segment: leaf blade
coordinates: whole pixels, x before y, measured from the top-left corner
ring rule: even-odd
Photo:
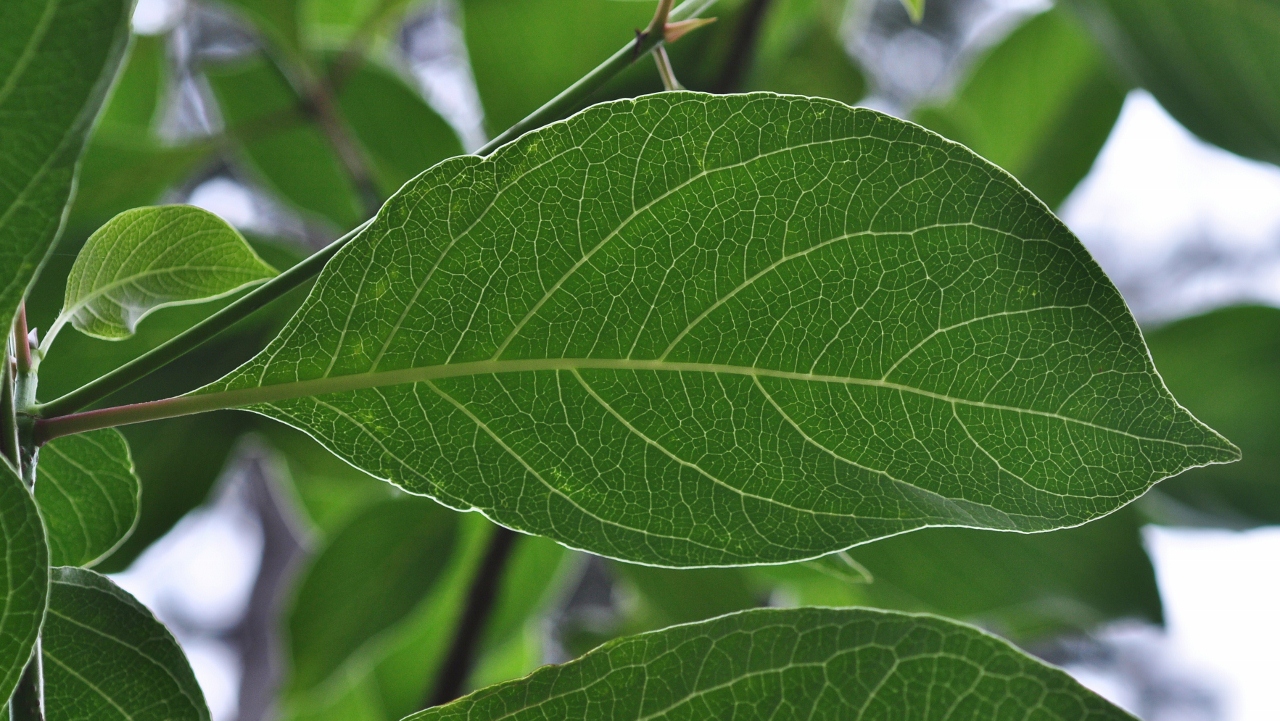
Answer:
[[[12,694],[32,653],[45,613],[49,589],[49,551],[37,509],[28,489],[6,460],[0,459],[0,531],[3,535],[4,552],[0,559],[0,581],[5,591],[0,609],[0,698],[8,699]]]
[[[676,94],[605,104],[531,135],[484,160],[468,157],[443,162],[404,188],[365,233],[334,257],[294,320],[259,357],[203,391],[302,428],[357,467],[457,508],[482,510],[497,522],[622,560],[673,566],[728,565],[803,560],[925,525],[962,525],[1028,531],[1078,524],[1123,505],[1158,480],[1187,466],[1235,459],[1236,448],[1189,415],[1163,388],[1120,296],[1071,233],[1012,178],[958,146],[902,121],[817,98]]]
[[[125,541],[137,525],[141,498],[141,484],[135,472],[127,443],[118,431],[111,429],[55,439],[40,450],[35,497],[48,532],[51,566],[90,566],[110,554]]]
[[[751,718],[804,719],[821,708],[825,715],[931,719],[954,718],[1132,719],[1063,673],[974,628],[937,618],[859,609],[756,609],[611,642],[571,663],[543,668],[526,678],[481,690],[450,705],[428,709],[405,720],[422,721],[462,718],[600,718],[623,719],[706,718]]]

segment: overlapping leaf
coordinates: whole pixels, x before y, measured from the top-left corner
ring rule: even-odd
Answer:
[[[0,457],[0,536],[4,552],[0,556],[0,586],[4,591],[0,607],[0,698],[7,699],[13,692],[31,655],[44,617],[49,585],[49,552],[39,514],[30,492],[6,460]]]
[[[85,142],[85,137],[113,78],[127,43],[130,0],[92,0],[70,3],[53,0],[11,0],[0,4],[0,133],[0,255],[0,327],[9,328],[16,309],[57,236],[73,188],[76,166]]]
[[[40,450],[35,497],[47,530],[51,564],[57,566],[85,566],[94,564],[121,544],[137,523],[141,489],[124,436],[112,428],[56,439]]]
[[[487,688],[447,706],[432,708],[408,718],[418,721],[453,719],[608,719],[618,721],[649,719],[745,719],[878,718],[928,721],[947,719],[1129,720],[1133,719],[1060,671],[1023,654],[1005,642],[976,629],[938,618],[858,609],[758,609],[614,641],[566,665],[546,667],[521,680]]]
[[[222,296],[275,275],[275,270],[262,261],[236,230],[211,212],[191,206],[175,205],[131,209],[118,215],[92,235],[81,250],[68,276],[63,307],[50,335],[68,321],[87,335],[108,339],[131,337],[138,323],[153,311],[168,306],[199,302]]]
[[[1100,40],[1108,45],[1119,62],[1182,124],[1201,137],[1237,154],[1280,164],[1280,55],[1273,50],[1280,44],[1280,6],[1272,0],[1239,0],[1229,3],[1206,0],[1076,0],[1087,11]]]
[[[75,719],[117,719],[121,721],[208,721],[209,716],[199,684],[175,639],[144,606],[105,577],[88,570],[65,567],[54,569],[50,584],[49,609],[41,641],[43,658],[45,717],[48,721],[71,721]]]
[[[1121,297],[1069,231],[1013,179],[965,149],[903,121],[829,101],[772,95],[706,96],[688,92],[604,104],[527,137],[490,157],[447,160],[410,183],[383,209],[374,225],[335,257],[290,325],[259,357],[205,390],[305,430],[359,468],[456,507],[480,509],[498,522],[617,558],[674,566],[781,562],[812,557],[929,524],[1032,531],[1075,525],[1116,509],[1161,479],[1188,467],[1236,459],[1237,449],[1182,409],[1164,389]]]

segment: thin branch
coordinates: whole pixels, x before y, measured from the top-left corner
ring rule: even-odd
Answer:
[[[674,91],[684,89],[676,77],[668,55],[664,46],[659,45],[652,53],[661,79],[665,90],[670,91]]]
[[[488,621],[495,606],[505,568],[511,556],[518,534],[498,525],[490,538],[483,558],[473,577],[465,603],[464,615],[455,630],[453,639],[436,684],[424,703],[424,708],[444,704],[461,696],[471,671]]]
[[[713,93],[731,93],[739,88],[750,66],[761,27],[770,5],[770,0],[749,0],[738,23],[721,74],[713,86]]]

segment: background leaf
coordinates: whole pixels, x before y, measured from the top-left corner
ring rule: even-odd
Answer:
[[[808,719],[815,715],[915,719],[980,718],[1067,720],[1132,718],[1067,676],[977,629],[929,616],[914,616],[862,609],[760,609],[618,640],[565,665],[543,668],[527,678],[483,690],[447,706],[430,709],[409,718],[419,721],[442,719],[638,719],[713,718],[722,719]]]
[[[752,67],[746,83],[746,89],[832,98],[852,105],[863,98],[866,91],[866,81],[860,69],[844,47],[842,35],[845,3],[835,0],[779,0],[771,3],[752,60]]]
[[[1280,6],[1271,0],[1240,0],[1226,4],[1212,0],[1075,0],[1085,11],[1099,39],[1111,50],[1117,61],[1157,98],[1163,107],[1186,128],[1208,141],[1240,155],[1280,164],[1280,55],[1273,51],[1280,43]]]
[[[48,595],[49,573],[49,551],[36,505],[24,483],[5,460],[0,459],[0,531],[2,535],[4,552],[0,557],[0,588],[4,589],[3,601],[0,607],[0,698],[7,700],[12,694],[32,653],[43,619]]]
[[[123,721],[208,721],[209,717],[199,685],[175,639],[144,606],[105,577],[88,570],[65,567],[54,569],[50,584],[49,609],[42,637],[46,721],[71,721],[75,719],[119,719]]]
[[[1032,18],[986,55],[948,104],[920,109],[913,118],[918,122],[964,145],[1013,174],[1051,207],[1057,207],[1087,174],[1118,117],[1127,91],[1108,61],[1073,15],[1067,9],[1055,8]]]
[[[1194,465],[1233,460],[1237,450],[1178,406],[1162,385],[1121,297],[1070,232],[1014,180],[961,147],[891,117],[823,100],[767,95],[713,96],[685,93],[604,104],[526,137],[486,159],[469,156],[439,164],[400,191],[371,226],[329,263],[297,317],[258,358],[202,392],[234,391],[237,401],[304,430],[359,468],[457,508],[478,508],[498,522],[610,557],[673,566],[799,561],[927,524],[1041,531],[1081,523],[1120,507],[1162,478]]]
[[[236,230],[212,212],[191,206],[171,205],[138,208],[121,213],[93,234],[80,251],[67,279],[63,310],[51,333],[67,319],[83,333],[103,339],[121,339],[133,334],[139,321],[155,310],[167,306],[200,302],[226,295],[275,275],[275,270],[262,261]]]
[[[75,169],[88,133],[127,45],[130,0],[91,0],[66,4],[53,0],[20,0],[0,3],[0,109],[0,158],[6,158],[0,172],[0,268],[6,269],[0,283],[0,327],[9,329],[19,304],[56,239],[74,185]]]
[[[57,438],[41,448],[39,457],[35,497],[47,530],[51,566],[90,566],[109,554],[123,542],[137,523],[142,486],[134,472],[127,442],[114,428]]]

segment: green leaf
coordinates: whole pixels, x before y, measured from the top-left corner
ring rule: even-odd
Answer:
[[[1235,460],[1239,451],[1176,404],[1159,379],[1123,300],[1075,237],[1015,180],[963,148],[904,121],[830,101],[769,95],[710,96],[684,92],[604,104],[520,140],[486,159],[469,156],[446,161],[415,179],[386,205],[373,225],[332,260],[290,325],[255,360],[198,393],[227,395],[187,400],[202,407],[238,404],[301,428],[357,467],[457,508],[481,510],[502,524],[618,559],[672,566],[751,564],[809,559],[928,524],[1033,531],[1076,525],[1112,511],[1164,478],[1194,465]]]
[[[88,238],[71,269],[66,286],[63,309],[49,334],[51,339],[68,320],[80,331],[98,338],[116,340],[132,336],[140,320],[161,307],[202,302],[223,296],[276,275],[274,269],[264,263],[236,230],[214,214],[194,206],[173,205],[138,208],[119,214]]]
[[[463,0],[463,22],[469,58],[485,114],[485,125],[491,137],[499,134],[548,101],[633,39],[636,30],[645,28],[652,19],[656,3],[591,0]],[[696,42],[695,38],[686,38],[684,42]]]
[[[1258,307],[1227,308],[1160,327],[1147,335],[1153,356],[1159,362],[1169,387],[1179,395],[1190,409],[1236,437],[1243,451],[1243,461],[1228,468],[1198,468],[1160,485],[1159,491],[1196,509],[1218,517],[1217,522],[1235,526],[1280,523],[1280,486],[1277,482],[1277,471],[1280,467],[1280,309]]]
[[[3,552],[0,556],[0,587],[5,591],[0,609],[0,699],[8,699],[12,694],[32,653],[44,616],[49,590],[49,551],[37,507],[26,486],[6,460],[0,457],[0,537],[3,541]]]
[[[825,6],[833,4],[815,0],[788,0],[771,9],[747,85],[749,89],[829,98],[852,104],[862,99],[866,91],[866,81],[861,71],[842,44],[840,18]]]
[[[1074,0],[1085,12],[1100,41],[1110,49],[1117,61],[1185,127],[1206,140],[1235,153],[1273,163],[1280,163],[1280,56],[1272,50],[1280,44],[1280,6],[1272,0],[1243,0],[1226,4],[1212,0]]]
[[[208,721],[209,717],[201,690],[181,649],[171,634],[142,604],[102,575],[81,568],[54,568],[50,584],[49,609],[42,637],[45,712],[47,721],[71,721],[75,719],[119,719],[123,721]]]
[[[488,688],[450,704],[410,716],[415,721],[446,719],[674,719],[697,718],[736,719],[883,718],[922,719],[980,718],[1061,720],[1133,719],[1065,674],[974,628],[937,618],[859,609],[757,609],[614,641],[568,664],[543,668],[526,678]]]
[[[984,57],[953,99],[944,105],[918,110],[916,121],[964,145],[1013,174],[1051,207],[1057,207],[1087,173],[1118,117],[1126,92],[1110,63],[1071,13],[1058,7],[1032,18]]]
[[[372,637],[403,619],[433,587],[451,556],[457,538],[456,515],[425,499],[404,496],[379,503],[363,511],[335,536],[316,559],[300,585],[289,619],[293,674],[292,685],[299,690],[315,686],[330,676],[351,654]]]
[[[0,8],[0,108],[0,186],[0,268],[6,269],[0,281],[0,328],[9,328],[19,305],[57,237],[74,184],[76,165],[92,124],[127,45],[130,0],[87,0],[70,4],[49,0],[8,0]]]
[[[122,435],[112,428],[56,439],[42,447],[39,457],[35,497],[47,530],[51,564],[58,566],[90,566],[116,549],[134,529],[138,519],[141,490],[140,482],[135,474],[127,443]]]
[[[237,10],[271,43],[274,50],[286,52],[295,59],[300,58],[302,51],[298,0],[221,0]]]
[[[925,8],[925,0],[901,0],[903,7],[907,10],[908,14],[913,22],[918,24],[922,21]]]
[[[488,160],[464,158],[441,164],[405,188],[370,229],[333,261],[290,326],[259,358],[210,388],[305,430],[360,468],[456,506],[481,508],[500,522],[611,556],[671,566],[795,561],[923,525],[973,525],[1030,531],[1073,525],[1115,509],[1159,479],[1190,466],[1234,459],[1235,448],[1181,410],[1163,388],[1123,302],[1072,235],[1013,181],[967,151],[886,116],[825,101],[769,96],[710,97],[686,93],[605,105],[526,139]],[[816,199],[849,210],[788,228]],[[593,154],[606,160],[598,174],[575,159]],[[563,198],[525,216],[531,198]],[[511,279],[502,293],[487,290],[495,276]],[[578,138],[611,144],[581,151]],[[672,131],[650,140],[657,119]]]

